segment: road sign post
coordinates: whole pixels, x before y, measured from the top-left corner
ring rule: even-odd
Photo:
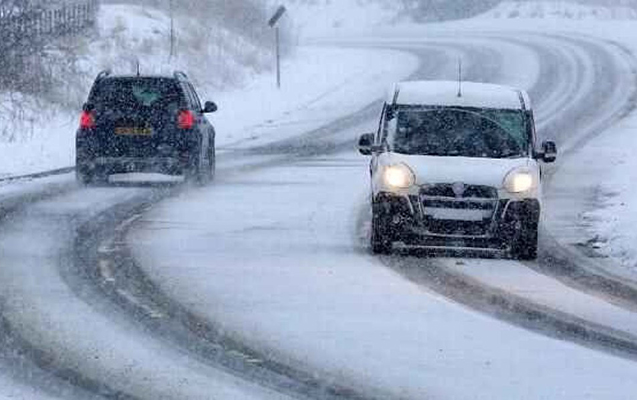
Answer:
[[[281,67],[280,32],[279,28],[278,23],[281,18],[287,10],[284,6],[280,6],[272,17],[268,23],[269,27],[275,29],[275,42],[276,50],[275,48],[276,64],[276,68],[277,88],[281,89]]]
[[[277,84],[277,88],[280,89],[281,87],[281,75],[280,60],[281,56],[280,51],[280,30],[278,26],[275,28],[276,42],[276,64]]]
[[[170,0],[169,7],[170,5],[170,53],[169,58],[172,63],[173,58],[175,54],[175,34],[174,17],[173,0]]]

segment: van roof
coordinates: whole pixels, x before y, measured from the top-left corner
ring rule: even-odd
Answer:
[[[485,108],[498,109],[516,109],[520,110],[531,109],[530,99],[526,91],[506,86],[472,82],[462,82],[461,96],[458,96],[459,83],[455,81],[409,81],[396,84],[390,93],[387,101],[389,104],[400,105],[447,106]]]

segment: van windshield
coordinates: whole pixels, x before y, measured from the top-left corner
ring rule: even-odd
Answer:
[[[530,139],[525,112],[518,110],[470,110],[454,108],[441,108],[437,109],[398,110],[387,123],[388,143],[392,152],[411,155],[454,156],[481,158],[514,158],[528,155]]]

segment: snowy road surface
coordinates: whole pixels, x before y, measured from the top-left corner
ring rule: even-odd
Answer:
[[[293,136],[253,147],[229,148],[220,156],[218,181],[207,189],[155,184],[86,189],[74,187],[65,176],[42,183],[9,183],[1,189],[0,273],[2,326],[15,340],[3,341],[3,350],[24,361],[6,378],[20,382],[14,387],[0,380],[0,397],[9,398],[28,382],[34,384],[41,398],[86,398],[85,393],[109,399],[312,398],[629,399],[636,390],[637,328],[634,316],[635,297],[611,298],[600,286],[567,279],[552,270],[549,257],[524,265],[513,261],[465,259],[422,259],[411,254],[377,258],[368,254],[365,244],[368,225],[366,160],[353,152],[356,135],[375,129],[378,99],[369,97],[368,106],[346,117],[327,119],[316,130],[292,132]],[[524,33],[512,36],[489,33],[462,39],[450,36],[352,43],[348,46],[391,48],[417,55],[422,63],[414,78],[453,79],[458,56],[466,60],[467,79],[524,86],[532,93],[541,137],[554,138],[571,153],[625,113],[633,93],[632,59],[616,45],[592,39]]]

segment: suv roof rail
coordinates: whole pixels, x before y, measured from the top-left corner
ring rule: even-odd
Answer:
[[[111,75],[111,71],[109,68],[108,70],[104,70],[100,72],[96,78],[96,80],[98,80],[102,79]]]
[[[526,111],[526,101],[525,103],[524,95],[521,90],[518,90],[518,94],[520,101],[522,110],[525,111]]]
[[[188,80],[188,77],[184,72],[180,71],[176,71],[174,72],[174,76],[176,79],[183,80]]]

